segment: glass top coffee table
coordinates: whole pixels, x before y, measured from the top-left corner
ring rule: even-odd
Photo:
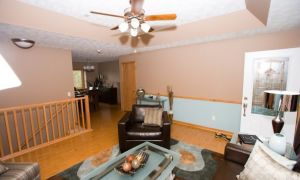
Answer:
[[[164,180],[171,175],[173,168],[179,163],[180,157],[178,153],[148,142],[139,145],[121,154],[115,158],[101,165],[87,174],[83,175],[80,179],[85,180],[92,179],[96,180],[100,179],[115,180],[143,180],[141,179],[152,180],[156,179],[160,180]],[[123,163],[126,156],[130,154],[135,154],[142,150],[143,150],[149,154],[148,160],[144,167],[140,168],[134,175],[122,174],[116,171],[115,168],[119,166]]]

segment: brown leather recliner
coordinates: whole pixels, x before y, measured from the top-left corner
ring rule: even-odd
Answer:
[[[159,105],[133,105],[132,111],[125,114],[118,124],[119,147],[121,152],[127,151],[127,150],[140,144],[146,141],[159,145],[168,149],[170,149],[170,127],[171,123],[170,122],[166,111],[163,112],[162,117],[162,123],[163,123],[162,127],[158,126],[147,126],[143,125],[145,113],[145,108],[149,108],[160,107]]]

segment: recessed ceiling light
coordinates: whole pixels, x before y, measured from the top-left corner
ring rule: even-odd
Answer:
[[[35,42],[31,40],[25,39],[14,38],[10,40],[17,46],[17,47],[25,49],[28,49],[34,46]]]

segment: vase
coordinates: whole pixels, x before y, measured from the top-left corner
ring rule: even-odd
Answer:
[[[169,111],[168,114],[169,119],[172,125],[173,119],[173,112],[171,111]]]
[[[283,135],[278,133],[274,133],[276,134],[273,134],[269,142],[269,145],[270,149],[271,149],[281,155],[284,155],[286,151],[286,137]]]

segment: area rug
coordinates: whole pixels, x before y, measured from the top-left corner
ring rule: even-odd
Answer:
[[[214,152],[208,150],[203,148],[172,139],[171,142],[171,150],[175,151],[181,154],[180,163],[174,168],[173,172],[176,178],[174,179],[183,180],[197,179],[202,180],[208,180],[212,179],[217,167],[217,161],[214,160],[213,157]],[[120,154],[118,145],[117,145],[109,149],[104,150],[80,163],[77,164],[71,167],[51,178],[51,180],[77,180],[81,176],[91,171],[98,166],[115,157]]]

